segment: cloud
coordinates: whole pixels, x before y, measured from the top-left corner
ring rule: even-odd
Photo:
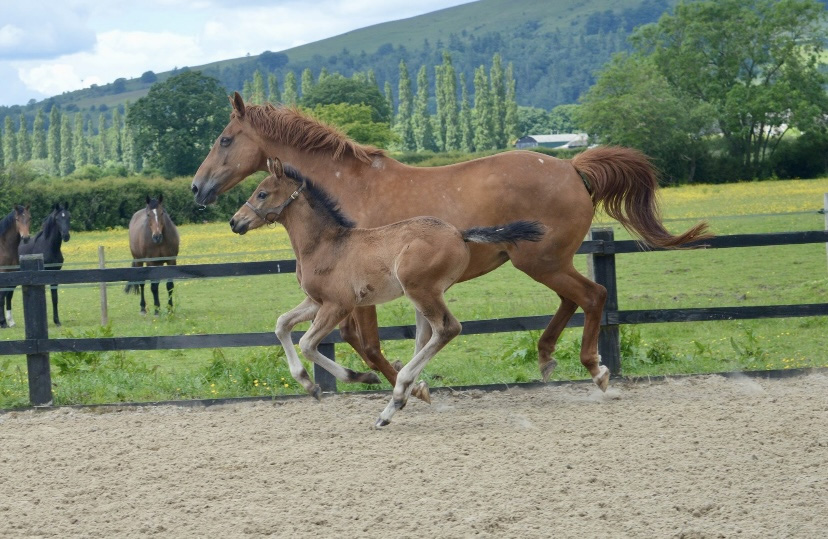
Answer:
[[[2,3],[2,25],[0,29],[0,59],[31,59],[54,58],[62,55],[90,49],[95,45],[95,32],[89,27],[86,9],[79,9],[70,2],[47,2],[43,0],[25,0]]]

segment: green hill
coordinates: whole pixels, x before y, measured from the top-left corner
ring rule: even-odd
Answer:
[[[308,67],[316,76],[322,68],[348,76],[357,71],[373,70],[381,87],[388,80],[396,93],[400,61],[405,60],[413,79],[421,65],[426,65],[433,85],[433,66],[441,63],[443,51],[450,51],[458,75],[464,75],[471,92],[474,67],[490,64],[493,53],[500,52],[505,64],[512,62],[517,83],[518,104],[549,109],[559,104],[572,103],[594,82],[594,73],[615,53],[627,47],[626,38],[635,26],[656,21],[661,14],[671,9],[679,0],[573,0],[569,2],[546,0],[479,0],[470,3],[402,20],[379,24],[287,50],[180,68],[197,70],[218,78],[228,91],[240,90],[256,69],[275,73],[281,82],[290,69],[297,75]],[[35,108],[57,104],[64,110],[95,114],[137,99],[146,94],[154,78],[161,82],[178,71],[172,71],[131,79],[119,79],[109,84],[62,94],[25,107],[0,107],[0,122],[6,114],[20,115],[21,110],[33,116]]]

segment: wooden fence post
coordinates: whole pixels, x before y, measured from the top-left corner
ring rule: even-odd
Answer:
[[[603,252],[589,255],[588,262],[590,278],[607,289],[607,297],[604,309],[604,321],[600,329],[598,349],[602,357],[602,363],[609,368],[612,375],[621,375],[620,338],[620,334],[618,322],[618,304],[614,240],[614,234],[612,228],[593,228],[590,232],[590,239],[605,242]]]
[[[106,283],[102,282],[100,285],[101,317],[101,326],[108,326],[108,312],[107,289]],[[99,269],[105,269],[104,245],[98,246]]]
[[[314,380],[324,392],[337,392],[337,380],[333,375],[318,365],[314,364]],[[335,345],[332,343],[324,343],[324,342],[319,345],[319,351],[328,358],[335,361]]]
[[[25,332],[25,339],[30,340],[48,339],[48,324],[45,289],[45,285],[22,285]],[[52,404],[52,395],[49,353],[32,353],[27,355],[27,363],[30,403],[35,406],[47,406]],[[44,255],[37,254],[20,256],[20,265],[21,271],[44,271]]]

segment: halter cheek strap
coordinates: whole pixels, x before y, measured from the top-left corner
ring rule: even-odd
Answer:
[[[289,204],[298,198],[299,194],[303,191],[306,186],[306,182],[304,180],[303,183],[281,204],[275,207],[267,209],[259,209],[254,206],[248,201],[245,202],[245,206],[249,207],[256,215],[264,221],[269,224],[275,223],[279,216]],[[271,215],[276,215],[272,220],[268,218]]]

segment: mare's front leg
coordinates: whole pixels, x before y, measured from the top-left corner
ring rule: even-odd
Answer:
[[[154,315],[157,316],[160,314],[160,310],[159,287],[159,281],[151,281],[151,289],[153,297],[154,307]]]
[[[10,317],[10,310],[6,310],[2,308],[0,310],[0,328],[12,327],[7,323],[7,318]],[[5,307],[5,299],[8,292],[0,290],[0,307],[1,307]]]
[[[318,351],[318,347],[324,337],[328,335],[344,317],[349,314],[349,310],[340,305],[331,303],[324,303],[316,314],[311,328],[303,335],[299,342],[300,349],[307,359],[327,370],[339,380],[349,383],[377,384],[381,382],[375,372],[356,372],[343,366],[328,358]]]
[[[60,327],[61,325],[59,318],[58,309],[58,285],[50,285],[51,298],[53,311],[53,321],[56,326]]]
[[[5,292],[5,316],[7,324],[9,328],[13,327],[16,325],[12,315],[12,299],[14,291],[14,288],[12,288]],[[0,305],[2,305],[1,301]]]
[[[292,377],[298,382],[318,401],[321,397],[321,387],[313,382],[301,362],[296,351],[291,338],[291,331],[297,324],[313,319],[320,306],[307,297],[297,307],[278,317],[275,329],[275,333],[284,349],[287,361]]]

